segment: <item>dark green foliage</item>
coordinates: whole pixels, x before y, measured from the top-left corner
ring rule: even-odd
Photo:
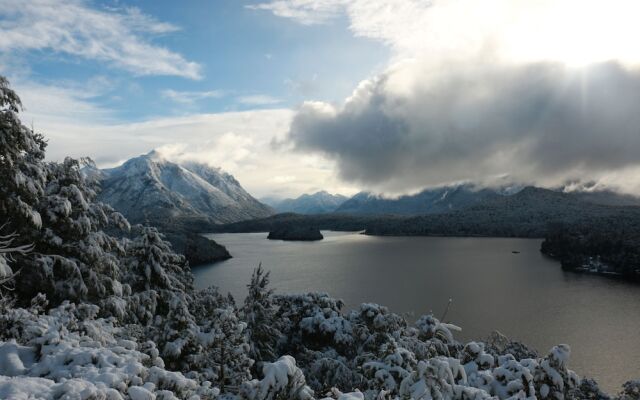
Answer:
[[[351,231],[364,231],[371,235],[442,236],[475,236],[544,238],[550,226],[560,223],[568,225],[580,224],[589,225],[603,219],[627,221],[634,226],[640,226],[640,206],[616,206],[591,203],[578,194],[557,192],[552,190],[529,187],[513,195],[492,197],[480,203],[463,210],[444,213],[410,217],[393,215],[354,215],[334,214],[312,215],[283,214],[261,219],[241,222],[213,227],[218,232],[268,232],[280,229],[291,229],[314,228],[322,230]]]
[[[543,253],[560,260],[564,269],[570,270],[603,274],[616,274],[627,279],[640,280],[640,223],[634,219],[614,218],[602,218],[593,220],[588,223],[570,225],[566,224],[556,224],[550,228],[540,249]]]
[[[602,391],[594,380],[584,378],[577,387],[568,393],[567,398],[569,400],[609,400],[612,398]]]

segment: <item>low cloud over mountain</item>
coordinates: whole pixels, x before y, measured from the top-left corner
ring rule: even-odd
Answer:
[[[640,150],[640,73],[613,61],[578,68],[549,62],[514,65],[504,64],[470,64],[452,63],[435,65],[429,62],[412,61],[399,64],[374,79],[362,82],[341,107],[315,101],[303,104],[292,122],[289,137],[299,150],[317,152],[336,160],[342,178],[382,191],[399,192],[436,184],[464,180],[491,182],[508,176],[511,181],[551,185],[570,179],[609,180],[614,187],[626,178],[624,173],[640,166],[637,155]],[[624,182],[627,190],[638,188],[636,179]]]

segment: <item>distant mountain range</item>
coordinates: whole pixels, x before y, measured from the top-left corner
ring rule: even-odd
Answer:
[[[85,172],[99,178],[101,185],[99,200],[109,204],[134,223],[149,223],[162,226],[166,225],[205,224],[227,223],[269,216],[275,212],[272,208],[260,202],[247,193],[233,176],[217,168],[213,168],[207,165],[191,162],[179,164],[163,159],[157,152],[153,152],[133,158],[115,168],[89,171]]]
[[[632,209],[635,216],[636,206],[640,206],[640,198],[608,191],[578,191],[566,192],[566,188],[546,189],[532,187],[488,189],[467,184],[427,189],[417,194],[388,198],[363,192],[349,198],[322,191],[272,203],[273,208],[260,202],[247,193],[232,175],[203,164],[191,162],[178,164],[164,159],[155,151],[126,161],[119,167],[108,169],[87,168],[85,174],[95,176],[101,183],[100,200],[111,205],[134,223],[145,223],[158,226],[168,233],[180,233],[173,242],[179,247],[190,247],[197,239],[191,235],[187,243],[183,234],[228,229],[217,225],[224,225],[232,230],[255,230],[258,225],[263,229],[275,221],[290,223],[294,220],[317,225],[325,229],[367,229],[369,233],[388,234],[461,234],[534,236],[542,233],[545,224],[573,220],[585,217],[609,215],[623,209]],[[281,217],[268,218],[277,212],[319,216],[316,218],[300,218],[287,214]]]
[[[620,231],[635,232],[640,229],[640,198],[605,190],[571,190],[567,187],[547,189],[533,187],[481,188],[468,184],[426,189],[416,194],[392,198],[361,192],[350,198],[322,191],[279,201],[270,200],[271,206],[262,203],[250,195],[233,176],[217,168],[194,162],[177,163],[169,161],[154,151],[129,160],[115,168],[101,170],[92,165],[84,168],[83,173],[99,181],[101,188],[97,199],[111,205],[131,222],[157,226],[166,236],[176,251],[185,254],[191,265],[222,260],[231,256],[224,247],[200,235],[204,232],[264,232],[282,229],[312,229],[356,231],[363,230],[372,235],[402,235],[543,237],[558,226],[588,226],[594,229],[616,225]]]
[[[505,195],[492,198],[470,207],[448,213],[408,217],[399,222],[387,224],[378,224],[367,229],[367,233],[379,235],[435,235],[512,237],[543,237],[553,225],[562,225],[588,224],[595,225],[604,224],[621,219],[628,219],[631,225],[640,226],[640,202],[636,197],[634,203],[631,199],[612,192],[603,192],[597,195],[580,192],[565,192],[529,186],[512,195]]]
[[[233,176],[217,168],[195,162],[177,163],[168,161],[154,151],[127,161],[119,167],[109,169],[85,168],[82,172],[100,181],[101,190],[98,198],[122,213],[133,223],[155,225],[162,230],[178,252],[185,254],[192,264],[215,261],[231,257],[225,248],[198,234],[202,232],[260,232],[296,228],[364,231],[374,235],[435,235],[543,237],[550,228],[559,224],[601,226],[624,222],[623,229],[632,231],[640,225],[640,198],[611,191],[585,190],[569,191],[565,188],[545,189],[533,187],[481,188],[468,184],[426,189],[416,194],[390,198],[363,192],[349,198],[322,191],[272,203],[273,207],[264,204],[247,193]]]
[[[469,184],[462,184],[426,189],[416,194],[391,198],[366,192],[361,192],[349,198],[339,195],[332,195],[324,191],[311,194],[306,194],[294,199],[277,200],[269,199],[263,199],[280,213],[315,214],[336,213],[354,215],[387,215],[410,216],[440,214],[465,209],[494,200],[519,193],[524,188],[516,186],[493,188],[482,188]],[[593,204],[619,206],[640,205],[640,198],[634,196],[621,194],[606,190],[597,190],[584,191],[576,190],[569,192],[563,187],[548,190],[557,193],[567,193],[569,197]]]
[[[335,211],[344,214],[381,214],[414,215],[437,214],[465,208],[502,195],[500,191],[489,189],[478,189],[471,185],[459,185],[457,186],[448,186],[425,190],[413,195],[407,195],[396,198],[386,198],[366,192],[359,193],[340,205]]]
[[[233,176],[217,168],[194,162],[177,163],[166,160],[158,152],[153,152],[133,158],[115,168],[107,169],[87,168],[84,173],[100,179],[102,189],[98,199],[109,204],[122,213],[133,223],[147,223],[174,230],[184,228],[189,231],[207,231],[214,225],[264,218],[276,213],[357,215],[368,216],[394,215],[399,216],[416,216],[437,215],[459,211],[492,208],[502,204],[509,204],[534,190],[539,190],[532,200],[531,208],[556,207],[548,201],[559,196],[563,201],[612,206],[640,206],[640,198],[611,191],[581,190],[566,192],[566,188],[544,189],[529,187],[480,188],[470,184],[453,185],[426,189],[416,194],[390,198],[366,192],[359,193],[350,198],[338,194],[334,195],[324,191],[302,195],[294,199],[275,200],[263,199],[271,205],[263,204],[248,193]],[[507,211],[496,209],[498,213]]]
[[[582,192],[568,192],[532,187],[526,187],[518,191],[494,191],[490,194],[484,190],[475,191],[460,190],[460,201],[445,203],[453,205],[444,207],[438,202],[431,202],[431,210],[435,209],[433,204],[438,204],[439,209],[449,211],[424,213],[417,215],[400,214],[398,204],[411,204],[409,199],[384,202],[374,198],[372,204],[385,204],[387,208],[378,208],[373,213],[335,213],[307,216],[295,214],[281,214],[261,219],[240,222],[216,227],[218,232],[261,232],[293,226],[311,227],[326,230],[364,231],[374,235],[423,235],[543,237],[551,225],[577,223],[603,224],[623,220],[631,226],[640,226],[640,200],[631,196],[622,196],[613,192],[586,193]],[[476,193],[479,199],[470,200]]]
[[[339,194],[334,195],[324,191],[320,191],[312,194],[304,194],[294,199],[283,199],[281,200],[269,198],[261,199],[272,207],[278,212],[281,213],[291,212],[301,214],[320,214],[334,212],[349,198]]]

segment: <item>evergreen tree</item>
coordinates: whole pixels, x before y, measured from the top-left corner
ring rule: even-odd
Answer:
[[[97,303],[111,295],[122,295],[122,288],[120,284],[120,261],[124,252],[123,241],[104,232],[107,228],[128,229],[128,224],[124,218],[110,207],[95,201],[96,188],[84,179],[81,173],[81,162],[67,157],[62,163],[49,163],[45,165],[46,179],[45,191],[37,207],[42,219],[42,227],[34,239],[34,259],[29,261],[29,273],[19,277],[24,282],[20,286],[25,298],[33,297],[38,291],[45,292],[54,305],[58,304],[63,300],[90,300]]]
[[[134,227],[135,238],[127,242],[126,249],[129,263],[125,280],[131,287],[134,292],[149,290],[162,290],[183,291],[192,289],[193,279],[184,256],[176,254],[160,232],[155,227],[138,226]]]
[[[42,135],[36,134],[21,123],[18,114],[22,107],[19,97],[10,87],[6,78],[0,76],[0,215],[7,219],[5,230],[18,234],[21,242],[28,243],[32,236],[32,230],[40,227],[42,223],[40,215],[36,207],[44,193],[46,178],[46,172],[43,161],[45,156],[46,143]]]
[[[250,369],[254,363],[249,354],[250,347],[247,340],[246,329],[247,325],[239,318],[238,311],[232,298],[223,296],[213,286],[202,291],[196,293],[191,309],[193,315],[198,324],[198,334],[199,344],[201,348],[200,353],[190,356],[190,365],[194,365],[221,388],[230,387],[237,389],[242,382],[251,378]]]
[[[242,310],[242,317],[247,325],[247,335],[250,346],[250,355],[256,362],[254,371],[259,371],[263,362],[266,361],[272,362],[276,360],[278,342],[282,335],[278,328],[276,317],[276,309],[272,298],[273,290],[268,288],[269,280],[269,272],[265,272],[260,264],[258,268],[253,271],[250,283],[247,285],[248,291]]]

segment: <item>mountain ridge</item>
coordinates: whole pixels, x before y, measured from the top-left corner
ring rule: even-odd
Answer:
[[[551,225],[559,223],[567,223],[571,224],[591,222],[606,223],[617,218],[624,218],[640,226],[640,205],[626,205],[618,206],[592,203],[576,194],[535,187],[526,187],[514,194],[495,196],[475,205],[462,209],[437,214],[409,215],[385,214],[348,214],[334,213],[319,215],[281,214],[261,219],[237,222],[216,227],[218,232],[264,232],[289,226],[312,226],[324,230],[363,231],[371,235],[436,236],[538,237],[543,237]]]
[[[279,200],[267,199],[276,210],[280,213],[287,212],[293,212],[301,214],[321,214],[335,211],[341,204],[348,200],[348,198],[340,194],[332,194],[324,190],[323,190],[310,194],[303,194],[295,198],[290,198]]]
[[[162,225],[169,223],[187,223],[195,221],[214,224],[235,222],[247,219],[264,217],[273,214],[274,210],[255,199],[244,189],[234,177],[218,168],[195,162],[177,163],[164,159],[156,151],[148,153],[128,160],[118,167],[100,170],[96,177],[100,180],[101,190],[97,198],[113,207],[134,223],[152,223]]]
[[[336,209],[336,213],[351,214],[385,214],[408,215],[435,214],[447,212],[468,207],[490,198],[501,195],[495,190],[484,188],[478,188],[472,185],[459,185],[445,186],[424,190],[414,195],[404,195],[397,198],[387,198],[367,192],[360,192],[349,199]]]

